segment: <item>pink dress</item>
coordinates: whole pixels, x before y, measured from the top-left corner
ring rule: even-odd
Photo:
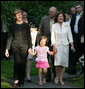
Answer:
[[[50,67],[48,62],[47,55],[47,51],[49,51],[49,48],[46,46],[42,47],[40,46],[36,46],[35,49],[37,52],[36,65],[37,68],[49,68]]]

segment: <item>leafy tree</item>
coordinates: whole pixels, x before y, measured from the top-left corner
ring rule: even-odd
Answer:
[[[1,16],[2,24],[5,23],[6,23],[9,28],[9,26],[10,24],[15,22],[15,20],[13,18],[13,11],[18,8],[25,8],[27,10],[28,16],[29,16],[35,19],[35,20],[38,24],[39,26],[40,21],[43,16],[48,15],[48,11],[51,6],[55,6],[59,11],[64,11],[62,12],[69,11],[71,7],[76,5],[76,3],[79,3],[83,5],[84,7],[84,1],[1,1]]]

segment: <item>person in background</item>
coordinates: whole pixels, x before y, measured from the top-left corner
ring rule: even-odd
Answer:
[[[70,14],[71,20],[73,17],[76,13],[76,8],[75,7],[71,7],[70,10]]]
[[[73,43],[73,39],[70,27],[71,26],[67,23],[63,21],[65,21],[65,17],[63,13],[59,13],[56,18],[55,20],[57,21],[55,21],[56,23],[52,25],[52,30],[51,39],[52,45],[54,49],[57,49],[57,53],[55,54],[54,61],[55,59],[54,64],[56,67],[56,76],[54,81],[56,85],[57,84],[58,84],[60,80],[60,84],[62,85],[66,85],[65,84],[63,80],[64,73],[65,71],[65,67],[69,67],[68,66],[69,61],[68,63],[69,59],[69,42],[71,44],[71,48],[74,52],[75,51]]]
[[[70,10],[70,12],[71,16],[75,14],[76,12],[76,11],[75,7],[71,7]]]
[[[65,15],[65,23],[66,21],[69,25],[71,21],[71,17],[69,12],[66,12]]]
[[[35,25],[33,20],[32,20],[28,18],[27,17],[27,11],[23,8],[22,7],[23,13],[23,22],[24,22],[29,24],[31,28],[30,29],[31,34],[32,46],[32,50],[34,50],[34,45],[35,47],[36,40],[38,33],[38,28],[35,28],[31,26]],[[28,53],[27,62],[27,80],[28,84],[29,82],[33,82],[31,80],[31,74],[32,64],[33,56],[29,54]]]
[[[14,68],[13,77],[14,81],[13,84],[15,87],[19,85],[21,88],[24,84],[25,76],[26,63],[27,53],[28,49],[32,47],[31,41],[30,28],[29,24],[23,22],[23,17],[22,10],[20,9],[16,9],[14,12],[14,18],[16,19],[16,23],[12,25],[11,24],[9,31],[10,29],[10,34],[9,34],[7,42],[6,49],[5,53],[6,57],[9,57],[9,51],[11,46],[12,48],[12,49],[14,56]]]
[[[76,52],[70,52],[70,61],[69,70],[69,74],[76,74],[77,73],[76,66],[77,62],[79,61],[79,57],[83,55],[81,54],[84,54],[84,16],[83,7],[79,4],[77,4],[75,8],[76,8],[76,14],[73,15],[71,21],[71,28],[73,36],[75,51]]]
[[[8,28],[6,22],[3,22],[1,19],[1,60],[6,59],[7,60],[9,59],[5,56],[5,52],[7,40],[8,32],[7,33]]]
[[[50,6],[49,12],[49,16],[46,16],[42,17],[40,25],[40,35],[43,36],[47,36],[48,38],[48,46],[51,51],[53,50],[53,49],[51,45],[51,30],[52,32],[51,28],[55,21],[54,21],[56,16],[58,12],[57,8],[53,6],[51,8]],[[54,75],[54,79],[55,77],[55,73],[54,60],[54,56],[49,56],[48,54],[48,56],[49,64],[51,60],[52,62],[52,71]],[[47,71],[47,76],[46,80],[47,82],[51,81],[52,73],[51,75],[51,70],[49,67]]]

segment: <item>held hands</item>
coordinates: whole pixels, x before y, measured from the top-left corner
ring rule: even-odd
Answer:
[[[53,44],[53,49],[54,53],[57,53],[57,49],[55,44]]]
[[[31,47],[29,50],[28,48],[28,53],[32,55],[35,55],[36,53],[32,51]]]
[[[32,48],[28,49],[28,53],[31,54],[32,54],[32,49],[30,49]]]
[[[57,54],[57,48],[54,47],[53,49],[55,54],[56,52]]]
[[[9,57],[9,54],[8,49],[6,49],[5,54],[6,57]]]

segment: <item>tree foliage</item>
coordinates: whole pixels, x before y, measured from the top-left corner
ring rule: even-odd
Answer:
[[[48,11],[51,6],[53,6],[58,7],[56,8],[60,11],[65,11],[63,12],[68,11],[69,11],[71,7],[76,5],[77,2],[78,4],[78,2],[82,4],[84,7],[84,1],[1,1],[1,17],[2,23],[7,23],[7,27],[8,26],[15,21],[13,17],[13,11],[18,8],[25,8],[27,10],[28,16],[29,16],[35,19],[35,21],[39,24],[42,17],[46,15],[48,15]]]

